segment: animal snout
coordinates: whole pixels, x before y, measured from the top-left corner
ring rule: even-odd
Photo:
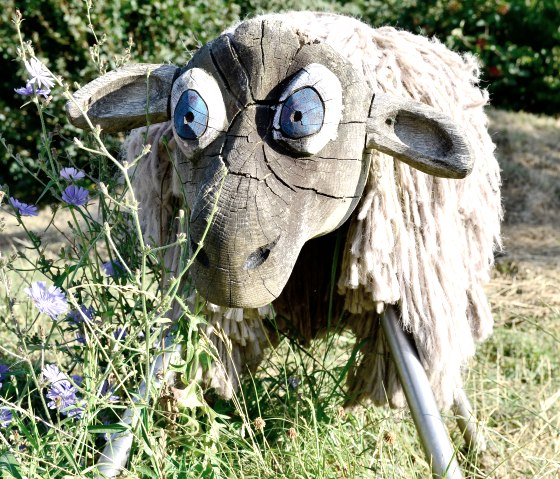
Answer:
[[[249,271],[255,269],[264,263],[269,257],[271,252],[278,242],[281,236],[277,236],[273,241],[258,248],[248,255],[243,265],[243,270]],[[210,260],[208,254],[202,246],[191,238],[190,239],[191,254],[195,256],[196,261],[205,268],[210,268]]]

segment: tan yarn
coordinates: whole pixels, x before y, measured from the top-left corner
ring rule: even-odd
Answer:
[[[378,315],[387,304],[398,304],[404,329],[411,333],[440,406],[447,408],[452,404],[455,389],[462,385],[461,369],[474,353],[476,343],[491,334],[493,321],[483,287],[488,278],[495,247],[500,246],[499,229],[501,214],[499,167],[493,155],[494,146],[487,132],[487,120],[483,110],[488,95],[477,87],[479,69],[475,57],[453,53],[439,42],[388,27],[373,29],[355,19],[329,14],[301,12],[276,16],[309,41],[323,41],[351,61],[355,68],[363,72],[372,89],[423,102],[447,114],[464,128],[475,156],[474,170],[466,180],[446,180],[428,176],[384,154],[373,151],[369,178],[361,201],[350,220],[338,290],[345,299],[345,309],[351,314],[348,324],[359,340],[367,339],[358,363],[348,376],[349,404],[368,399],[378,404],[404,405],[404,397],[379,326]],[[162,225],[171,223],[174,202],[182,193],[167,152],[162,152],[161,139],[165,137],[178,162],[182,158],[172,139],[170,122],[150,127],[146,141],[144,128],[132,133],[128,143],[128,157],[132,158],[140,152],[143,142],[158,146],[135,169],[134,188],[142,209],[142,224],[147,237],[163,244],[171,239],[162,234]],[[267,311],[235,310],[208,305],[209,322],[206,331],[221,360],[206,376],[206,382],[227,398],[237,389],[238,375],[245,365],[256,366],[269,343],[261,319]],[[168,257],[168,267],[173,270],[177,254]]]
[[[208,303],[206,309],[206,318],[208,322],[203,328],[204,333],[211,343],[218,360],[209,371],[203,371],[203,379],[207,386],[214,389],[216,393],[225,398],[231,398],[238,388],[241,374],[245,369],[255,370],[262,360],[265,349],[272,345],[271,340],[277,343],[273,335],[271,339],[262,322],[262,318],[270,314],[270,307],[256,309],[224,308]]]

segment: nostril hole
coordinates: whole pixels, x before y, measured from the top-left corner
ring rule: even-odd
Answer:
[[[209,259],[206,253],[203,248],[201,248],[196,255],[195,259],[200,263],[203,267],[208,268],[210,264]],[[191,239],[190,238],[191,254],[195,253],[199,247],[199,245]]]
[[[265,262],[269,256],[272,249],[277,243],[280,237],[277,237],[274,241],[270,243],[259,248],[248,256],[246,261],[243,267],[244,270],[251,270],[256,268]]]
[[[261,265],[268,257],[270,253],[270,249],[267,247],[261,247],[249,255],[245,263],[243,268],[246,270],[251,270]]]

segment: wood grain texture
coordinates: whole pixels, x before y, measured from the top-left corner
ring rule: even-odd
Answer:
[[[94,127],[98,125],[106,132],[115,132],[124,131],[151,123],[158,123],[169,119],[168,103],[173,77],[177,69],[175,65],[145,64],[132,64],[108,73],[89,83],[74,94],[74,101],[69,101],[66,106],[67,115],[71,123],[78,128],[89,129],[89,125],[82,113],[84,110]]]
[[[415,101],[402,99],[381,93],[377,93],[371,105],[367,128],[367,148],[377,149],[402,161],[425,173],[444,178],[464,178],[471,172],[473,165],[473,155],[465,135],[449,117],[428,106]]]
[[[245,22],[239,26],[234,35],[230,37],[231,44],[240,65],[247,75],[248,81],[248,89],[252,100],[256,102],[270,99],[270,95],[279,84],[286,79],[289,66],[300,47],[300,41],[295,33],[277,20],[264,20],[260,22]]]
[[[212,302],[231,306],[254,307],[269,303],[278,296],[289,278],[301,249],[307,240],[334,230],[350,215],[360,198],[367,177],[369,155],[364,162],[364,148],[371,93],[363,78],[327,45],[307,44],[307,40],[279,22],[264,20],[243,22],[236,31],[221,36],[196,53],[185,69],[201,68],[216,79],[224,100],[228,122],[224,132],[198,154],[192,155],[187,148],[183,150],[185,157],[180,160],[178,170],[191,210],[191,236],[193,249],[202,242],[202,237],[215,205],[217,210],[203,245],[203,261],[196,261],[191,271],[196,286],[200,293]],[[331,87],[335,82],[338,89],[338,110],[325,113],[327,122],[326,139],[313,153],[297,145],[289,147],[275,135],[274,119],[293,90],[312,86],[320,94],[322,101],[334,103]],[[321,73],[324,69],[337,79],[330,83],[321,75],[308,75],[305,68]]]
[[[260,306],[274,300],[287,282],[299,253],[306,241],[329,233],[342,225],[357,205],[367,180],[371,149],[378,149],[427,173],[452,178],[464,177],[472,167],[469,146],[459,129],[444,115],[418,102],[396,99],[380,93],[375,96],[361,73],[325,43],[316,43],[274,19],[264,18],[245,22],[200,49],[180,72],[173,65],[131,65],[105,75],[78,91],[75,98],[93,122],[109,132],[124,130],[166,119],[186,90],[195,89],[207,106],[208,128],[195,139],[175,137],[183,155],[178,158],[177,169],[191,213],[191,244],[193,251],[201,244],[209,220],[212,224],[192,273],[196,287],[208,300],[222,305],[248,307]],[[311,134],[300,138],[287,138],[279,123],[283,106],[294,92],[313,87],[325,109],[322,125]],[[74,124],[83,128],[88,125],[76,105],[68,103],[68,114]]]

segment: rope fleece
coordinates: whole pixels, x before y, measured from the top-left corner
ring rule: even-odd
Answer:
[[[368,181],[361,201],[351,217],[337,292],[345,297],[345,308],[350,314],[348,325],[355,334],[357,343],[366,340],[347,381],[349,405],[370,400],[377,405],[388,403],[393,407],[404,407],[405,399],[379,323],[379,314],[387,304],[397,304],[401,312],[402,327],[412,335],[440,408],[447,409],[452,405],[455,390],[462,386],[462,370],[475,351],[475,344],[492,334],[493,320],[483,286],[489,279],[494,250],[500,247],[500,223],[502,216],[499,167],[493,153],[494,146],[487,130],[487,119],[483,109],[488,100],[488,94],[478,87],[479,65],[475,56],[452,52],[438,41],[388,27],[373,29],[353,18],[307,11],[259,17],[279,19],[308,41],[323,41],[347,58],[366,78],[372,89],[425,103],[448,115],[464,129],[475,156],[473,172],[464,180],[447,180],[426,175],[386,155],[373,150]],[[181,185],[172,163],[185,160],[173,139],[171,121],[132,131],[125,145],[126,157],[130,162],[140,154],[145,143],[155,146],[138,164],[134,173],[133,186],[141,208],[140,217],[146,240],[156,245],[174,241],[172,224],[181,193]],[[263,326],[262,319],[271,313],[269,307],[250,310],[224,308],[208,304],[208,323],[203,329],[220,360],[209,371],[201,372],[205,383],[227,399],[237,390],[239,372],[258,365],[266,348],[277,343],[277,338]],[[165,259],[171,274],[176,272],[180,252],[171,250]]]

